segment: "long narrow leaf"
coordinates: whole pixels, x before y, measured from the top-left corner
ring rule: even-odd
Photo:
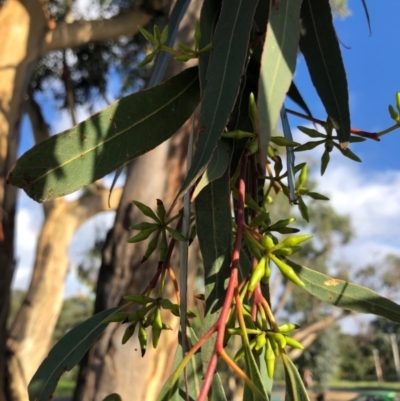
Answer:
[[[258,106],[259,112],[260,149],[265,149],[273,132],[275,129],[279,118],[279,114],[285,97],[289,89],[295,71],[300,30],[300,9],[302,0],[279,0],[279,8],[274,6],[274,2],[271,2],[271,8],[269,12],[269,18],[265,43],[262,56],[259,83]]]
[[[234,106],[239,91],[240,83],[248,53],[248,46],[254,13],[259,0],[225,0],[223,2],[220,16],[213,39],[213,48],[209,61],[206,86],[202,100],[202,105],[199,124],[200,128],[200,136],[196,146],[196,150],[191,168],[177,196],[176,200],[181,198],[195,182],[204,171],[210,160]]]
[[[192,357],[186,365],[186,378],[182,374],[183,368],[180,364],[182,360],[181,333],[179,333],[179,346],[176,352],[173,367],[173,373],[164,385],[156,401],[177,401],[196,400],[200,391],[203,379],[202,364],[199,351]],[[218,375],[214,375],[213,388],[214,401],[226,401],[221,383]],[[198,339],[192,328],[188,326],[188,335],[190,342],[190,346],[192,346],[196,343]],[[187,395],[186,389],[189,391]],[[185,382],[187,378],[187,384]]]
[[[340,142],[345,143],[349,141],[350,133],[350,118],[347,80],[342,58],[340,48],[334,28],[329,0],[304,0],[301,9],[301,19],[304,32],[300,39],[300,48],[305,58],[312,81],[323,104],[334,125],[337,130]]]
[[[72,329],[53,347],[46,358],[42,363],[31,380],[28,386],[29,401],[47,401],[51,399],[61,375],[66,371],[70,371],[79,362],[90,347],[102,333],[108,325],[101,322],[117,311],[122,309],[122,307],[117,307],[99,313]]]
[[[330,277],[326,275],[295,263],[289,260],[285,260],[296,272],[305,284],[305,290],[317,298],[329,304],[348,310],[364,313],[369,313],[381,316],[400,324],[400,305],[386,298],[381,296],[369,289],[346,281]]]
[[[232,150],[228,142],[223,140],[219,141],[216,149],[213,154],[211,159],[201,179],[197,185],[193,193],[192,198],[195,199],[202,189],[208,185],[213,181],[221,177],[225,172],[229,164],[231,152]]]
[[[192,114],[199,102],[199,92],[198,71],[196,67],[186,70],[162,84],[150,89],[127,96],[76,126],[37,145],[22,156],[13,167],[8,177],[8,182],[25,190],[28,195],[39,202],[49,200],[72,192],[100,178],[122,166],[133,159],[151,150],[172,136]]]
[[[229,169],[226,169],[224,175],[220,178],[212,182],[203,189],[195,201],[195,207],[197,227],[197,232],[204,265],[205,295],[206,300],[205,307],[205,316],[203,324],[203,333],[216,321],[225,296],[225,285],[230,273],[231,251],[231,240],[232,222],[229,210],[230,201],[229,178]],[[201,355],[204,369],[206,369],[210,360],[214,348],[213,341],[208,341],[202,346]]]
[[[281,355],[284,367],[285,372],[286,390],[285,397],[285,401],[309,401],[308,394],[304,386],[303,382],[297,369],[293,363],[290,359],[285,353]]]

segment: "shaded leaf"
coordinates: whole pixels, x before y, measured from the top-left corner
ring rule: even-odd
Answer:
[[[224,174],[227,169],[230,160],[230,156],[232,149],[227,141],[220,140],[214,153],[203,175],[198,184],[197,184],[192,196],[192,199],[195,199],[202,189],[216,179],[220,178]]]
[[[264,111],[259,113],[259,133],[260,149],[265,149],[276,127],[284,100],[292,81],[296,65],[298,47],[300,31],[300,8],[302,0],[279,0],[279,8],[274,6],[272,1],[269,12],[269,18],[263,52],[261,62],[258,96],[258,109]]]
[[[294,149],[295,152],[302,151],[311,150],[318,146],[319,145],[325,142],[325,138],[324,140],[316,141],[311,141],[304,144]]]
[[[313,117],[312,116],[311,112],[303,98],[300,92],[294,82],[293,80],[286,95],[295,103],[304,110],[309,117]]]
[[[186,70],[162,84],[150,89],[133,94],[119,100],[107,108],[74,127],[50,138],[33,147],[18,160],[8,175],[8,182],[25,190],[29,196],[38,201],[46,201],[72,192],[94,181],[119,168],[133,159],[151,150],[172,136],[192,114],[199,101],[199,88],[197,67]]]
[[[248,45],[254,14],[258,0],[225,0],[222,5],[220,18],[217,24],[213,40],[213,48],[211,52],[207,74],[207,82],[202,101],[202,106],[200,116],[200,135],[196,145],[196,151],[194,155],[191,167],[177,196],[176,201],[181,198],[195,182],[204,171],[210,160],[227,122],[236,100],[248,53]]]
[[[395,322],[400,323],[400,306],[387,298],[383,297],[371,290],[361,286],[342,280],[333,278],[321,273],[295,263],[287,259],[285,260],[296,272],[305,284],[305,288],[310,294],[327,303],[344,309],[364,313],[370,313],[384,317]]]
[[[366,2],[366,0],[361,0],[364,10],[368,25],[370,36],[372,33],[370,19],[369,11]]]
[[[308,192],[305,194],[313,199],[318,200],[323,200],[327,201],[330,200],[329,198],[321,194],[314,192]]]
[[[201,37],[199,46],[200,50],[208,44],[213,42],[213,38],[215,27],[217,23],[219,13],[221,6],[222,0],[204,0],[201,11],[200,18],[200,25]],[[207,73],[208,65],[211,53],[209,52],[204,52],[199,55],[199,73],[201,96],[202,98],[203,96],[206,85],[207,79]]]
[[[324,174],[329,163],[330,159],[330,153],[327,148],[325,150],[321,158],[321,176]]]
[[[264,386],[264,383],[261,376],[259,367],[257,364],[249,344],[244,343],[244,347],[245,351],[246,369],[246,373],[250,379],[253,385],[250,387],[245,381],[243,400],[250,401],[269,401],[268,395]]]
[[[298,129],[305,134],[312,138],[326,138],[326,135],[321,133],[314,129],[312,129],[305,127],[299,126]]]
[[[107,326],[107,324],[102,323],[104,319],[118,311],[122,310],[124,307],[117,307],[98,313],[69,331],[60,341],[58,341],[41,364],[28,385],[29,401],[47,401],[52,398],[53,394],[61,375],[66,371],[70,371],[82,358],[91,346],[103,332]]]
[[[300,39],[300,48],[305,58],[312,81],[322,102],[336,129],[341,143],[349,142],[350,133],[350,118],[347,80],[342,58],[340,48],[334,28],[329,0],[304,0],[301,9],[301,15],[302,25],[304,32]]]
[[[103,399],[103,401],[122,401],[122,399],[120,395],[116,393],[111,393],[113,394],[110,394]]]
[[[362,160],[348,148],[344,149],[344,150],[338,145],[334,143],[335,147],[337,147],[343,155],[352,160],[357,162],[361,162]]]
[[[305,221],[309,222],[309,215],[307,206],[303,200],[301,196],[299,197],[298,198],[299,208],[301,215]]]
[[[300,375],[296,367],[287,355],[283,353],[281,356],[283,362],[285,373],[286,390],[285,397],[285,401],[309,401],[308,393],[307,393]]]
[[[205,298],[205,317],[203,323],[203,332],[207,331],[214,323],[219,316],[217,312],[221,309],[225,295],[226,283],[230,274],[231,252],[232,247],[231,243],[232,223],[230,212],[230,196],[229,169],[226,169],[224,175],[220,178],[212,182],[203,189],[195,201],[195,208],[197,227],[197,231],[204,268]],[[201,354],[204,370],[207,367],[214,349],[213,341],[208,341],[201,347]],[[214,334],[211,339],[216,339]]]
[[[164,385],[156,401],[186,401],[187,399],[196,400],[200,392],[203,379],[202,364],[200,352],[195,353],[186,365],[186,373],[188,389],[188,398],[186,392],[186,386],[183,374],[184,365],[181,365],[182,358],[181,331],[179,334],[179,345],[175,355],[173,367],[173,373]],[[225,401],[223,388],[220,385],[221,381],[214,379],[213,382],[213,396],[215,390],[215,398],[213,397],[216,401]],[[188,326],[188,333],[189,347],[191,348],[198,340],[198,339],[192,328]]]

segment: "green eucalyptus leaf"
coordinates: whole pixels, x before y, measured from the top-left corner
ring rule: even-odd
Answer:
[[[361,162],[362,160],[348,148],[344,149],[341,149],[340,146],[334,143],[334,144],[340,151],[343,155],[352,160],[357,162]]]
[[[306,220],[308,223],[309,221],[309,215],[307,206],[303,200],[301,196],[298,199],[300,213],[304,220]]]
[[[252,382],[250,383],[245,382],[243,400],[250,401],[269,401],[269,398],[264,384],[265,384],[261,376],[259,365],[258,365],[251,349],[248,343],[244,343],[245,356],[246,366],[246,373]]]
[[[366,141],[366,138],[361,137],[357,136],[351,136],[349,140],[350,143],[358,143]]]
[[[197,66],[186,70],[160,85],[153,88],[138,92],[123,98],[74,127],[50,138],[38,144],[21,156],[8,175],[8,182],[25,190],[27,195],[40,202],[52,199],[75,191],[83,186],[95,181],[124,165],[135,158],[151,150],[172,136],[192,114],[199,102],[199,87]]]
[[[41,364],[28,385],[29,400],[42,401],[47,401],[53,398],[53,394],[61,375],[66,371],[69,371],[78,364],[90,347],[104,331],[108,324],[103,324],[103,320],[119,311],[124,307],[116,307],[111,309],[98,313],[69,331],[53,347],[46,358]]]
[[[389,320],[400,323],[400,305],[384,297],[367,288],[339,279],[334,278],[301,265],[297,264],[290,260],[286,259],[286,263],[290,265],[302,280],[305,284],[304,289],[312,295],[324,302],[344,309],[362,313],[369,313],[384,317]]]
[[[303,98],[297,87],[294,82],[295,81],[292,81],[287,94],[289,98],[305,111],[308,116],[312,118],[312,116],[311,112]]]
[[[116,393],[111,393],[113,394],[110,394],[103,399],[103,401],[122,401],[122,399],[120,395]]]
[[[305,194],[313,199],[318,200],[323,200],[327,201],[330,200],[329,198],[321,194],[314,192],[308,192]]]
[[[314,149],[316,147],[325,142],[325,140],[322,140],[318,141],[314,141],[308,142],[294,149],[295,152],[305,151]]]
[[[300,146],[300,144],[294,141],[289,140],[283,137],[277,136],[272,136],[270,139],[271,142],[279,146]]]
[[[286,354],[281,355],[285,372],[286,391],[285,396],[285,401],[309,401],[309,397],[297,368]]]
[[[198,184],[197,184],[192,196],[192,200],[196,198],[202,189],[203,189],[213,181],[219,178],[224,174],[228,167],[231,155],[233,149],[232,148],[227,141],[220,140],[215,151],[212,156],[211,160]]]
[[[203,260],[204,272],[205,294],[205,315],[203,323],[203,332],[207,331],[217,319],[225,297],[225,292],[226,284],[230,274],[231,254],[232,247],[231,243],[232,221],[230,211],[230,198],[229,169],[226,170],[223,176],[213,181],[201,191],[195,201],[195,208],[197,227],[197,233]],[[208,365],[214,348],[212,339],[215,339],[215,334],[211,339],[204,344],[201,349],[201,357],[203,364],[205,370]]]
[[[339,139],[341,143],[345,143],[349,141],[350,133],[350,119],[347,78],[337,37],[333,24],[331,8],[328,0],[304,0],[302,4],[301,13],[301,20],[303,31],[300,41],[300,49],[305,58],[312,81],[322,102],[338,133]]]
[[[305,134],[312,138],[326,138],[326,135],[319,132],[319,131],[305,127],[299,126],[298,129]]]
[[[191,166],[175,201],[181,198],[193,185],[205,170],[209,162],[227,123],[239,92],[240,85],[248,54],[248,47],[254,14],[258,0],[231,0],[222,2],[222,8],[213,39],[213,49],[211,53],[207,73],[207,81],[203,96],[199,122],[200,132]]]
[[[330,160],[330,153],[327,148],[325,150],[321,158],[321,177],[325,172],[327,167]]]
[[[303,0],[279,0],[279,8],[274,6],[274,2],[270,2],[269,18],[267,28],[267,32],[261,61],[261,65],[257,105],[259,110],[264,110],[259,115],[259,133],[260,149],[266,149],[269,141],[277,125],[283,103],[286,95],[291,85],[296,65],[298,47],[300,32],[300,7]]]

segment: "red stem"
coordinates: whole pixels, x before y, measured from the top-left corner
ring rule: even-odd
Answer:
[[[351,128],[350,132],[355,135],[356,135],[370,139],[377,141],[381,141],[377,133],[372,133],[360,130],[356,128]],[[287,112],[291,114],[308,120],[323,126],[327,125],[326,124],[326,122],[315,118],[290,109],[286,109]]]
[[[244,206],[246,185],[245,185],[247,162],[247,156],[243,156],[241,162],[241,166],[238,189],[237,218],[237,228],[234,248],[232,256],[231,271],[228,285],[220,316],[214,325],[217,331],[217,336],[213,353],[206,373],[204,379],[200,393],[196,401],[205,401],[209,392],[214,374],[216,369],[218,356],[224,352],[223,342],[225,330],[230,308],[232,304],[235,289],[238,287],[238,272],[240,253],[243,231],[245,225],[244,216]]]

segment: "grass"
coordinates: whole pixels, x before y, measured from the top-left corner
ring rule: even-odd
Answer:
[[[333,381],[329,384],[331,389],[341,389],[370,390],[387,390],[400,391],[400,382],[387,382],[380,384],[376,381],[362,381],[358,382],[346,381]]]
[[[75,380],[64,377],[61,377],[59,381],[56,389],[54,395],[57,396],[67,396],[72,395],[76,384]]]

